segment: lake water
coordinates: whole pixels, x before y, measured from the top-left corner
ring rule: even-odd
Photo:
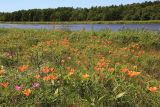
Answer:
[[[116,31],[122,29],[146,29],[154,31],[160,31],[160,24],[75,24],[63,25],[59,25],[43,24],[0,24],[0,28],[15,28],[30,29],[57,29],[72,30],[79,30],[83,29],[88,30],[97,30],[106,29],[110,29],[114,31]]]

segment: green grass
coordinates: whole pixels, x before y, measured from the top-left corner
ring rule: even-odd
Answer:
[[[2,66],[0,69],[0,106],[14,106],[18,107],[25,106],[41,106],[72,107],[73,105],[76,107],[146,107],[159,107],[160,105],[159,99],[160,99],[160,46],[160,32],[156,31],[138,30],[124,30],[113,32],[109,30],[91,31],[84,31],[86,30],[76,31],[50,30],[36,30],[32,29],[28,30],[24,29],[0,29],[0,66]],[[150,87],[157,87],[156,92],[151,92],[147,89]],[[27,96],[23,93],[25,89],[30,89],[31,93]],[[22,88],[18,92],[15,88],[16,84]],[[35,88],[32,85],[36,83],[40,85]],[[22,70],[22,65],[29,65],[27,67]],[[40,78],[35,78],[36,74],[40,76]],[[4,83],[8,83],[8,86],[4,87]],[[131,76],[131,73],[139,73]],[[127,72],[121,72],[127,69]]]
[[[41,22],[36,21],[38,22],[34,21],[32,22],[28,22],[26,21],[27,22],[22,21],[12,22],[3,22],[1,21],[0,23],[7,23],[11,24],[9,23],[14,24],[159,24],[160,22],[160,20],[154,20],[140,21],[129,21],[125,20],[127,21],[123,20],[125,21],[121,20],[123,21],[59,21],[61,22],[55,21],[57,22],[52,21],[48,22],[50,21],[46,22],[48,21],[45,22],[41,21],[43,22],[39,21]]]

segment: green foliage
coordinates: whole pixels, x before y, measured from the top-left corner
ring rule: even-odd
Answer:
[[[159,107],[160,103],[159,101],[160,97],[159,79],[160,61],[160,50],[156,46],[159,42],[159,31],[133,30],[123,30],[114,32],[109,30],[91,31],[87,31],[83,30],[79,31],[50,30],[4,29],[0,29],[0,102],[0,106],[13,106],[18,107],[27,106],[67,107],[77,106],[84,107],[136,107]],[[27,96],[22,92],[26,89],[30,89],[31,93]],[[157,87],[156,92],[152,92],[147,89],[150,87]],[[39,83],[38,87],[33,87],[33,83]],[[29,65],[25,70],[21,68],[25,65]],[[21,90],[16,90],[16,85],[20,86]],[[8,86],[3,85],[4,82],[8,82]],[[139,73],[133,76],[129,73]],[[129,71],[123,72],[124,67]],[[40,77],[34,77],[39,74]],[[49,80],[45,79],[49,76]]]

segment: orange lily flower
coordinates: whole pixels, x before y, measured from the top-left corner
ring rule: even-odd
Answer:
[[[121,70],[124,74],[125,73],[129,71],[128,69],[123,67]]]
[[[48,66],[44,67],[43,71],[44,73],[48,73],[50,71],[48,67],[46,67]]]
[[[103,67],[105,64],[105,62],[103,60],[97,63],[97,64],[99,67]]]
[[[114,71],[114,67],[113,69],[112,67],[108,69],[111,73],[112,72]]]
[[[53,40],[49,40],[51,41],[46,41],[47,46],[48,45],[51,45],[53,42]]]
[[[133,69],[137,69],[137,66],[133,66]]]
[[[65,60],[63,58],[61,61],[61,64],[64,64],[65,62]]]
[[[86,79],[90,76],[87,74],[83,74],[82,77],[84,79]]]
[[[39,79],[40,77],[40,75],[38,74],[34,76],[35,79]]]
[[[68,39],[66,38],[65,38],[59,43],[61,44],[68,47],[69,45],[70,44]]]
[[[156,87],[150,87],[147,89],[151,92],[156,92],[158,88]]]
[[[75,104],[73,102],[72,107],[75,107]]]
[[[141,75],[139,74],[142,72],[136,72],[128,71],[128,76],[131,78],[135,76]]]
[[[27,70],[29,66],[30,65],[24,65],[18,68],[20,72],[23,72]]]
[[[49,78],[52,80],[56,80],[58,77],[54,75],[49,75]]]
[[[75,71],[74,69],[70,69],[69,75],[73,75]]]
[[[31,90],[29,89],[24,89],[26,90],[22,91],[25,96],[29,96],[31,92]]]
[[[50,76],[46,76],[42,79],[45,81],[49,81],[50,80]]]
[[[0,84],[2,86],[5,88],[7,88],[9,84],[8,82],[4,82]]]
[[[53,72],[56,70],[54,68],[50,68],[50,71]]]
[[[79,59],[78,61],[77,59],[76,64],[79,65],[80,63]]]
[[[94,67],[94,70],[98,72],[99,71],[99,67]]]

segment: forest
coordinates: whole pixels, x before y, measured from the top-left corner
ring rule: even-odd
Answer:
[[[88,8],[81,8],[65,7],[42,9],[36,9],[22,10],[11,12],[0,12],[0,21],[106,21],[125,20],[160,20],[160,1],[148,1],[150,2],[145,1],[147,2],[123,5],[115,6],[117,5],[107,6],[99,6]]]

